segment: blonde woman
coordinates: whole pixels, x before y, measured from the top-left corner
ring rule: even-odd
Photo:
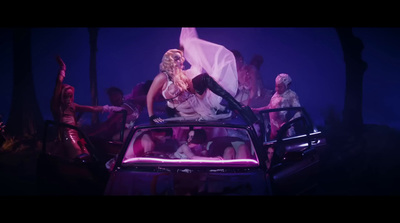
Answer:
[[[198,38],[195,28],[182,28],[180,43],[184,51],[177,49],[171,49],[166,52],[163,57],[160,66],[160,72],[154,79],[147,96],[147,103],[148,113],[150,120],[156,123],[164,122],[162,118],[155,116],[153,109],[153,105],[155,97],[159,91],[167,101],[167,106],[175,111],[177,116],[193,120],[213,120],[226,118],[231,116],[231,112],[227,110],[225,106],[221,105],[222,98],[226,100],[232,109],[237,110],[242,113],[247,113],[247,116],[254,115],[249,108],[245,109],[240,103],[236,101],[232,95],[235,95],[237,91],[237,75],[235,59],[231,51],[220,45],[208,42]],[[185,56],[191,66],[188,70],[184,70]],[[254,117],[251,121],[255,121]]]
[[[196,94],[191,81],[186,73],[194,70],[183,70],[183,64],[185,60],[182,51],[177,49],[169,49],[164,55],[160,67],[160,73],[155,77],[147,95],[147,102],[148,114],[151,120],[157,123],[164,121],[160,118],[155,116],[153,106],[155,96],[160,92],[167,102],[167,106],[175,111],[177,116],[186,118],[189,120],[199,120],[201,119],[206,120],[230,117],[230,114],[217,114],[218,109],[224,109],[222,105],[218,107],[213,107],[205,101],[204,94]]]

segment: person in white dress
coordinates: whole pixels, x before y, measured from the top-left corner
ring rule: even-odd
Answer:
[[[247,109],[234,99],[238,88],[236,64],[234,56],[232,52],[223,46],[200,39],[197,35],[195,28],[182,28],[180,39],[180,43],[183,50],[177,49],[171,49],[166,52],[163,57],[160,66],[160,72],[154,79],[147,96],[147,107],[150,120],[156,123],[165,121],[153,113],[153,105],[155,96],[160,90],[167,101],[167,106],[176,111],[176,116],[190,120],[213,120],[226,118],[231,116],[231,111],[229,111],[221,103],[222,99],[226,100],[231,108],[245,114],[254,116],[250,118],[253,123],[256,119],[248,106]],[[184,65],[185,59],[191,65],[189,69],[184,70]],[[247,114],[249,110],[251,113]]]
[[[299,107],[301,106],[298,95],[294,91],[290,89],[290,85],[292,81],[291,77],[285,73],[280,73],[275,80],[275,92],[271,99],[269,104],[266,106],[258,108],[252,108],[253,112],[258,112],[262,110],[289,107]],[[271,139],[275,139],[278,131],[282,125],[288,121],[286,118],[287,111],[282,111],[278,112],[269,112],[270,116],[271,136],[270,134]],[[294,128],[290,128],[287,136],[294,135]],[[299,111],[290,119],[293,119],[300,116]]]

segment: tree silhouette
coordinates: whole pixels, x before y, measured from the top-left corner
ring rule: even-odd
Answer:
[[[43,127],[43,119],[36,97],[32,71],[31,48],[31,32],[30,28],[15,28],[13,31],[13,82],[12,99],[10,113],[7,123],[6,130],[9,134],[17,137],[22,136],[36,136],[41,134]]]
[[[364,48],[362,41],[358,37],[354,36],[352,28],[345,28],[336,28],[337,33],[339,37],[343,51],[346,73],[345,96],[344,106],[343,113],[343,119],[342,121],[345,128],[349,130],[352,135],[361,133],[363,128],[362,104],[363,86],[363,81],[364,73],[367,67],[367,63],[362,60],[362,51]]]
[[[89,69],[90,83],[90,87],[92,106],[97,106],[98,104],[98,100],[97,79],[96,59],[97,47],[97,37],[99,28],[88,28],[89,33],[90,53],[90,65]],[[99,117],[98,113],[92,113],[92,125],[99,123]]]

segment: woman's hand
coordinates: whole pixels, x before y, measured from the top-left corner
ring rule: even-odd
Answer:
[[[60,67],[59,76],[61,83],[65,77],[65,73],[66,67],[65,63],[63,61],[60,56],[57,56],[56,59]]]
[[[102,112],[104,113],[117,112],[125,109],[123,107],[115,106],[104,105],[103,107],[102,105]]]
[[[56,57],[58,63],[60,67],[60,70],[64,70],[65,72],[66,68],[66,65],[65,64],[59,55]]]
[[[260,109],[258,108],[251,108],[251,110],[255,113],[259,113]]]
[[[164,122],[165,121],[161,118],[155,115],[150,116],[149,118],[151,122],[159,124]]]

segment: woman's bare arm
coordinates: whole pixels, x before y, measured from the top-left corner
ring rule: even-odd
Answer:
[[[56,59],[60,67],[56,80],[56,82],[55,87],[53,91],[53,95],[51,99],[50,106],[51,110],[53,114],[54,115],[58,113],[58,109],[60,105],[61,101],[61,94],[62,84],[65,77],[66,67],[65,63],[63,61],[60,56],[57,56]]]
[[[154,78],[154,79],[150,87],[146,98],[147,104],[147,108],[149,117],[153,116],[154,114],[154,107],[153,109],[155,99],[157,95],[161,90],[164,84],[167,80],[165,74],[161,73]]]

